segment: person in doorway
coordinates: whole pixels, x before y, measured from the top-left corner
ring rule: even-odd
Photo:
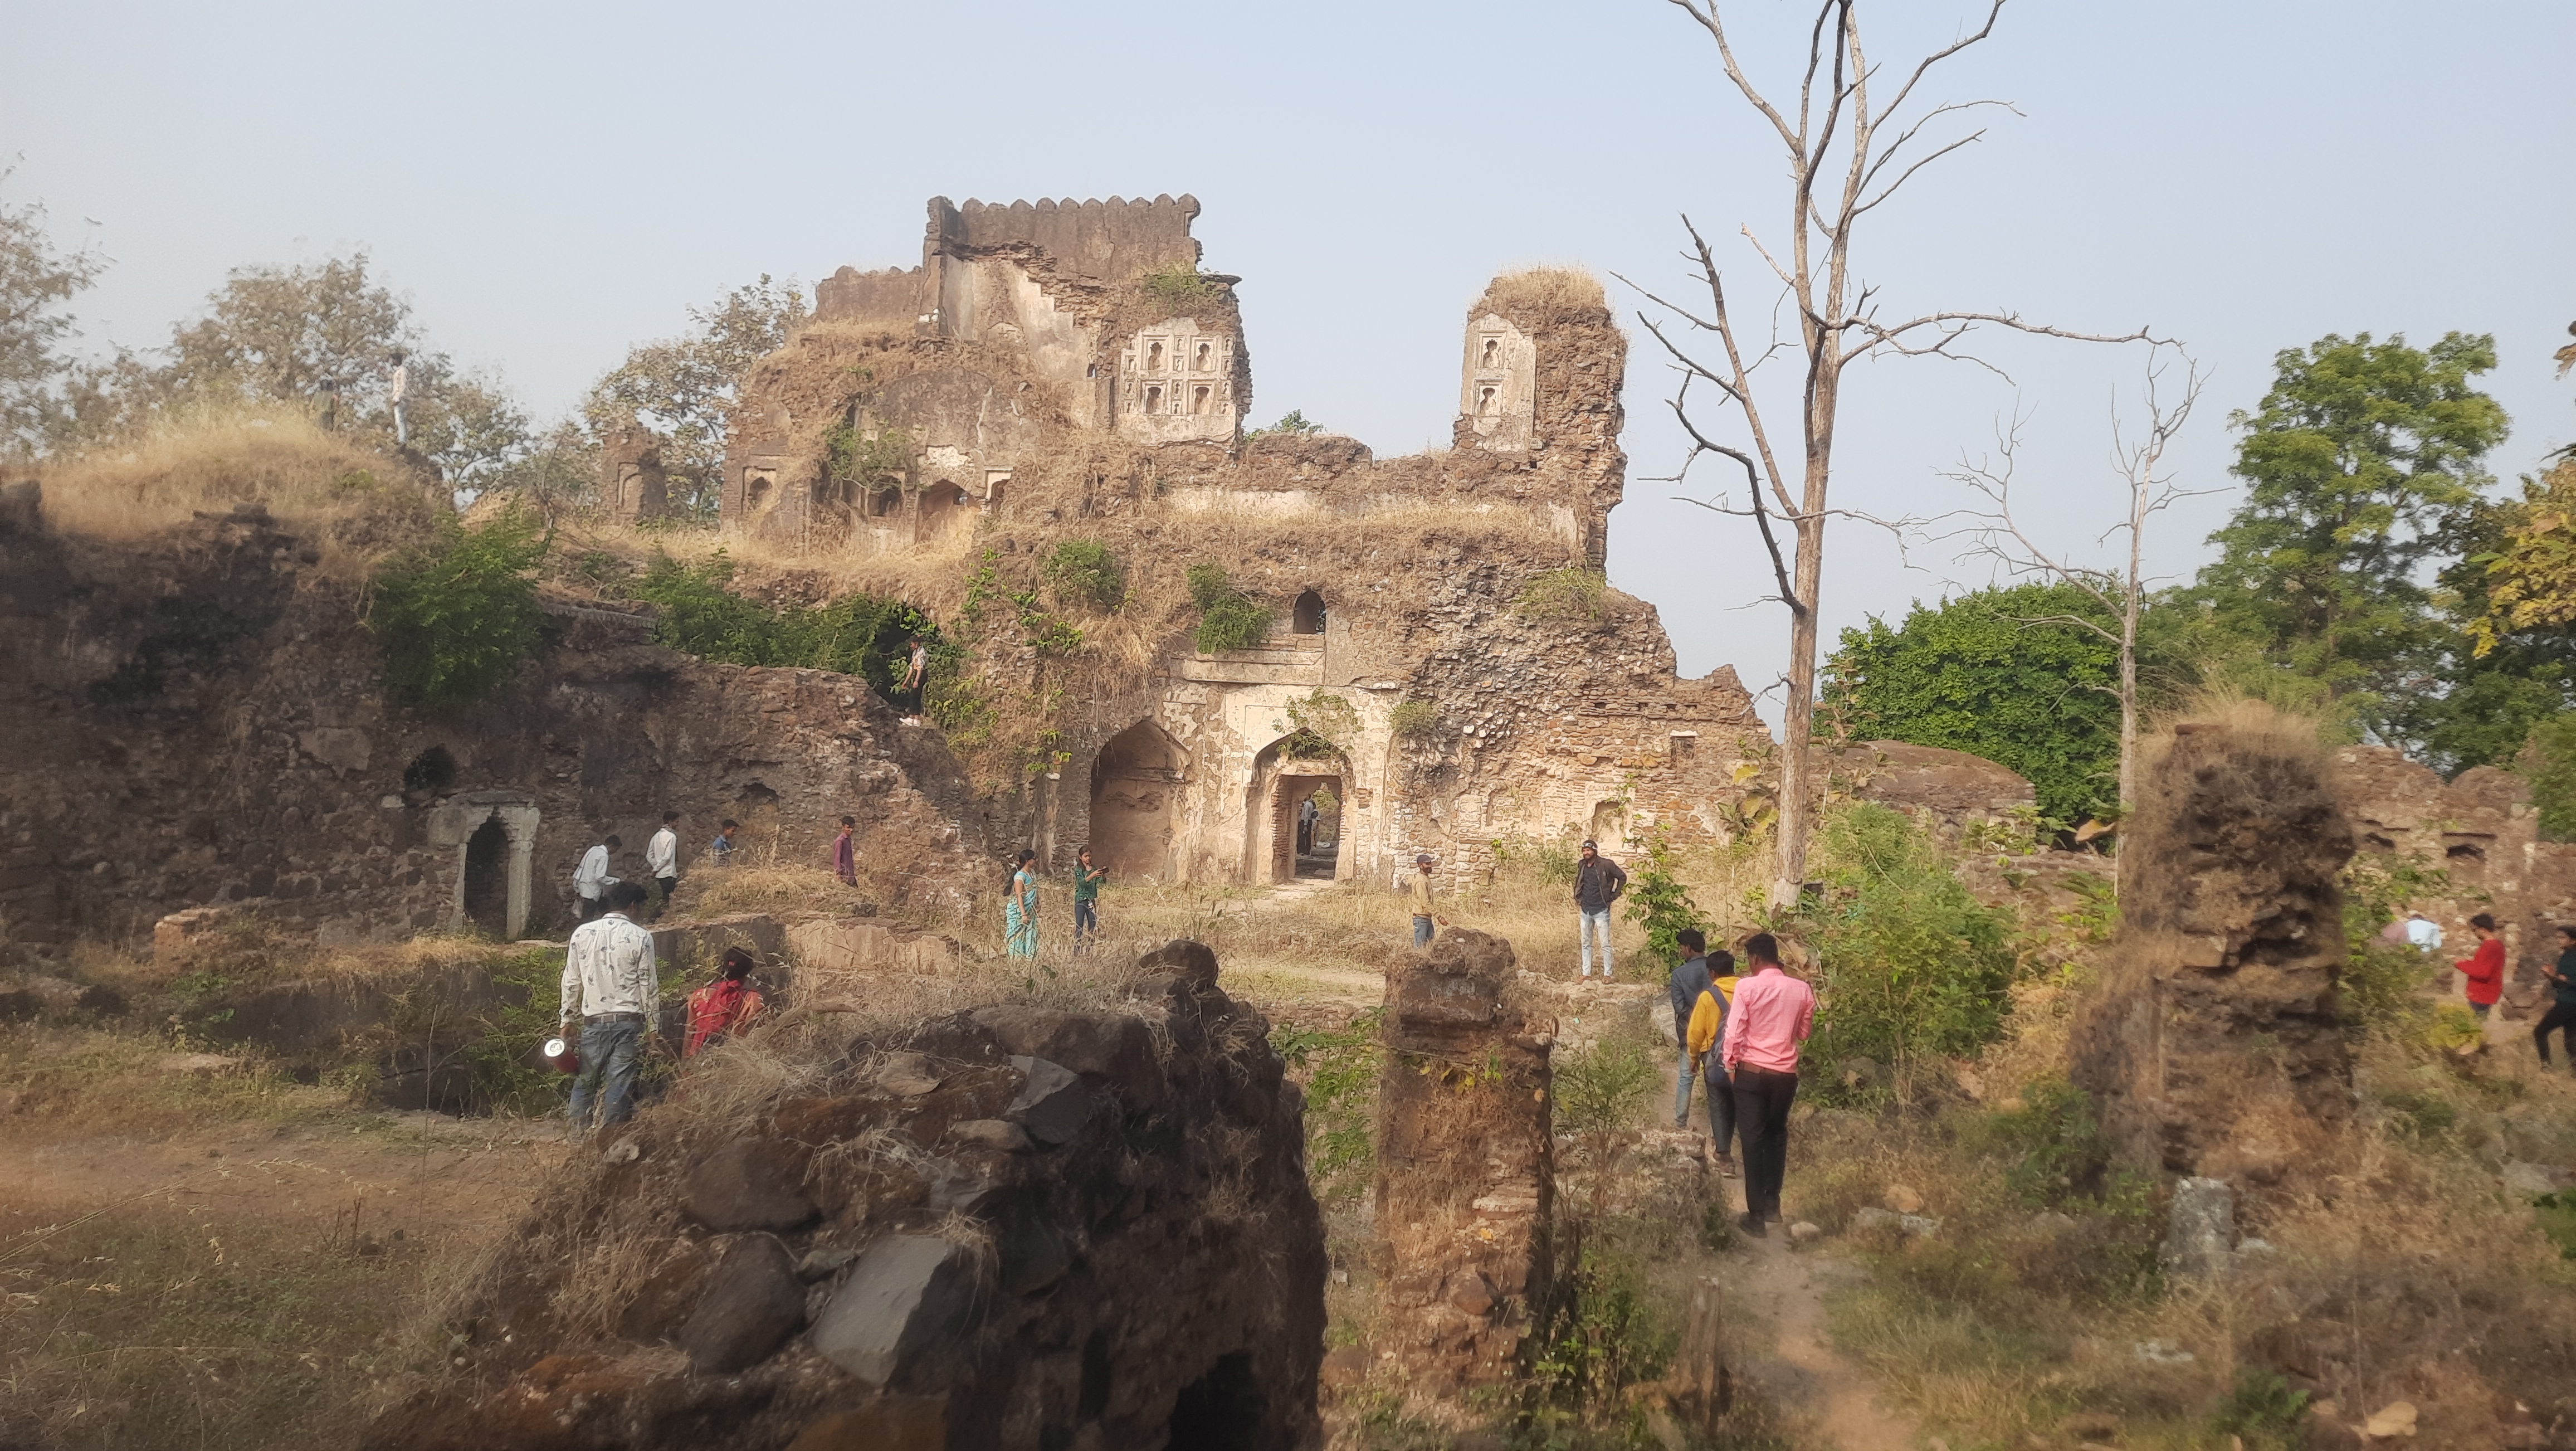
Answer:
[[[677,810],[664,810],[661,828],[649,839],[646,854],[647,875],[653,880],[656,891],[651,915],[657,920],[667,908],[678,882],[676,822],[681,818]]]
[[[745,981],[758,962],[749,950],[738,946],[725,950],[717,979],[691,993],[687,999],[687,1024],[682,1053],[684,1061],[723,1042],[729,1035],[750,1023],[762,1008],[765,997]]]
[[[2552,1003],[2534,1028],[2533,1039],[2543,1067],[2551,1064],[2549,1037],[2553,1031],[2562,1031],[2571,1066],[2576,1066],[2576,926],[2561,925],[2556,929],[2561,949],[2554,965],[2544,973],[2552,988]]]
[[[578,922],[586,924],[599,916],[608,893],[619,881],[611,872],[613,853],[623,846],[618,836],[611,834],[586,852],[577,867],[573,882],[577,902]]]
[[[2465,977],[2464,994],[2473,1013],[2483,1021],[2501,995],[2505,976],[2506,956],[2504,944],[2493,917],[2485,912],[2469,918],[2469,925],[2478,935],[2479,945],[2470,959],[2455,961],[2455,970]]]
[[[1074,912],[1074,951],[1078,954],[1087,952],[1091,942],[1099,934],[1097,906],[1101,883],[1108,874],[1106,869],[1093,866],[1091,849],[1085,846],[1078,850],[1074,874],[1073,896]]]
[[[1580,914],[1579,925],[1582,977],[1590,978],[1593,946],[1597,936],[1604,980],[1613,977],[1613,959],[1611,941],[1611,907],[1627,889],[1628,877],[1620,866],[1599,854],[1595,840],[1582,841],[1573,892]]]
[[[1718,1055],[1735,982],[1733,956],[1723,950],[1710,954],[1705,962],[1706,985],[1696,993],[1691,1013],[1681,1028],[1684,1081],[1696,1074],[1704,1078],[1709,1128],[1721,1177],[1737,1177],[1732,1147],[1737,1134],[1732,1082]],[[1687,1092],[1679,1096],[1676,1127],[1686,1120]]]
[[[1812,1030],[1816,998],[1808,984],[1788,975],[1780,966],[1778,941],[1771,933],[1757,933],[1744,943],[1749,972],[1737,982],[1723,1029],[1718,1060],[1731,1083],[1737,1131],[1743,1146],[1746,1210],[1737,1222],[1749,1235],[1764,1235],[1766,1223],[1778,1220],[1787,1153],[1789,1115],[1797,1090],[1800,1046]]]
[[[2405,920],[2405,940],[2422,952],[2437,951],[2443,944],[2443,932],[2439,925],[2419,910],[2409,911]]]
[[[710,845],[710,865],[718,870],[730,865],[732,856],[737,848],[738,821],[728,818],[720,822],[719,832]]]
[[[927,663],[927,643],[925,638],[916,635],[909,641],[907,668],[896,690],[896,705],[904,711],[903,725],[921,726]]]
[[[840,830],[832,845],[832,869],[837,879],[845,885],[856,887],[854,830],[856,818],[845,814],[840,820]]]
[[[1024,848],[1017,854],[1015,871],[1008,881],[1005,905],[1006,950],[1013,959],[1034,960],[1038,952],[1038,880],[1034,867],[1036,852]]]
[[[607,890],[605,915],[578,928],[572,935],[561,981],[560,1025],[566,1037],[577,1036],[580,1065],[570,1092],[568,1138],[578,1145],[587,1135],[594,1106],[603,1130],[631,1117],[637,1061],[646,1040],[652,1036],[660,997],[653,935],[633,918],[648,894],[640,883],[618,882]]]
[[[1296,851],[1299,856],[1310,855],[1313,849],[1313,834],[1318,812],[1314,799],[1310,796],[1299,802],[1297,809],[1296,842]]]
[[[1434,859],[1429,853],[1418,853],[1415,858],[1415,874],[1407,881],[1412,907],[1412,946],[1417,949],[1427,948],[1433,940],[1435,924],[1444,927],[1449,924],[1435,910],[1432,878]]]

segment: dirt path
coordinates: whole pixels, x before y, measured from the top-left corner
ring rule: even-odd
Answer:
[[[1878,1384],[1868,1370],[1832,1346],[1822,1296],[1834,1284],[1860,1278],[1859,1268],[1819,1250],[1792,1251],[1776,1226],[1769,1238],[1750,1242],[1741,1262],[1739,1288],[1749,1306],[1768,1322],[1773,1336],[1767,1355],[1750,1358],[1744,1370],[1785,1418],[1800,1426],[1802,1443],[1845,1451],[1907,1451],[1916,1444],[1917,1428],[1911,1420],[1883,1409],[1877,1401]]]

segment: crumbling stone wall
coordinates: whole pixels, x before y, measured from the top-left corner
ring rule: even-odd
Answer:
[[[1380,1257],[1378,1307],[1387,1330],[1379,1344],[1428,1389],[1443,1391],[1509,1381],[1553,1272],[1548,1252],[1554,1167],[1548,1072],[1555,1020],[1532,1016],[1507,999],[1517,960],[1507,940],[1458,928],[1388,971],[1374,1220]]]
[[[494,808],[459,804],[506,797],[514,821],[534,809],[529,922],[562,921],[579,856],[605,833],[624,839],[614,873],[641,879],[643,848],[666,806],[682,811],[682,873],[697,873],[719,817],[744,821],[748,859],[823,865],[841,813],[861,818],[861,856],[883,901],[929,914],[955,909],[985,878],[982,820],[956,767],[932,738],[903,730],[861,681],[822,672],[715,666],[651,645],[642,618],[564,605],[545,614],[541,647],[492,699],[440,711],[416,710],[386,697],[378,642],[360,626],[354,585],[320,567],[319,548],[252,507],[129,544],[68,538],[38,525],[0,532],[0,953],[58,955],[81,933],[140,942],[161,915],[198,904],[248,904],[330,941],[388,940],[451,925],[469,846],[444,828]]]
[[[1179,941],[1138,961],[1127,1002],[1088,1011],[1004,1003],[850,1042],[818,1087],[742,1118],[665,1104],[645,1111],[608,1154],[569,1168],[469,1299],[466,1368],[435,1393],[387,1418],[365,1440],[386,1451],[591,1447],[630,1451],[854,1447],[1130,1451],[1206,1447],[1296,1451],[1318,1441],[1315,1393],[1324,1324],[1322,1222],[1303,1175],[1302,1098],[1268,1043],[1268,1022],[1224,993],[1209,949]]]
[[[2102,987],[2072,1038],[2076,1078],[2099,1099],[2106,1130],[2131,1154],[2175,1174],[2227,1180],[2243,1193],[2333,1164],[2352,1106],[2351,1065],[2338,1011],[2336,984],[2345,953],[2339,873],[2353,850],[2353,835],[2334,797],[2312,728],[2249,711],[2229,721],[2185,722],[2155,747],[2141,774],[2141,795],[2126,824],[2121,933],[2106,954]]]

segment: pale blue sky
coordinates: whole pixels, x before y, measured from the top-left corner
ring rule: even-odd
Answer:
[[[1677,211],[1727,236],[1744,221],[1776,236],[1784,209],[1776,144],[1724,86],[1706,39],[1663,0],[1194,6],[1096,3],[370,6],[9,1],[0,154],[24,153],[7,195],[48,202],[62,239],[93,244],[116,264],[80,308],[93,340],[152,345],[232,267],[365,248],[461,362],[496,367],[540,413],[560,410],[633,342],[678,330],[684,310],[762,272],[799,276],[917,261],[925,198],[1196,194],[1209,268],[1242,275],[1258,422],[1294,407],[1391,455],[1448,436],[1462,311],[1494,269],[1552,260],[1679,286]],[[2520,0],[2471,8],[2347,0],[2122,3],[2016,0],[1992,41],[1955,63],[1934,94],[2012,100],[1983,143],[1927,176],[1862,239],[1858,262],[1896,311],[2007,307],[2077,328],[2154,327],[2190,342],[2214,380],[2184,454],[2192,483],[2225,485],[2225,413],[2260,396],[2273,352],[2330,331],[2495,332],[2504,362],[2489,382],[2517,422],[2494,466],[2508,478],[2576,435],[2575,381],[2554,380],[2549,356],[2576,315],[2576,5]],[[1662,414],[1668,378],[1639,332],[1628,381],[1630,501],[1613,516],[1612,580],[1660,605],[1689,673],[1731,662],[1759,690],[1786,655],[1778,608],[1733,609],[1759,591],[1760,555],[1737,525],[1667,499],[1676,435]],[[1986,373],[1920,361],[1870,367],[1847,393],[1837,499],[1853,507],[1927,513],[1959,502],[1935,471],[1983,442],[2015,391]],[[2112,386],[2135,377],[2136,353],[1998,341],[2034,421],[2022,476],[2055,537],[2074,542],[2112,515],[2105,426]],[[1920,549],[1909,572],[1883,537],[1843,527],[1826,580],[1829,628],[1986,575]],[[1884,2],[1874,49],[1892,60],[1954,30],[1969,0]],[[1780,75],[1812,7],[1756,0],[1736,5],[1744,51]],[[2160,568],[2187,574],[2225,501],[2207,501],[2150,541]],[[1739,299],[1763,293],[1748,252],[1728,256]]]

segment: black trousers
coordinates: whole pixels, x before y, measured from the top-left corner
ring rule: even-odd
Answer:
[[[1741,1139],[1747,1211],[1771,1217],[1778,1216],[1787,1154],[1789,1113],[1799,1084],[1797,1075],[1739,1065],[1731,1074],[1737,1131]]]
[[[1737,1129],[1737,1114],[1731,1080],[1713,1052],[1707,1057],[1704,1078],[1706,1106],[1715,1153],[1725,1157],[1732,1153]]]
[[[2555,1001],[2533,1029],[2533,1038],[2541,1061],[2544,1065],[2550,1062],[2549,1035],[2554,1031],[2562,1031],[2571,1063],[2576,1063],[2576,1002]]]

